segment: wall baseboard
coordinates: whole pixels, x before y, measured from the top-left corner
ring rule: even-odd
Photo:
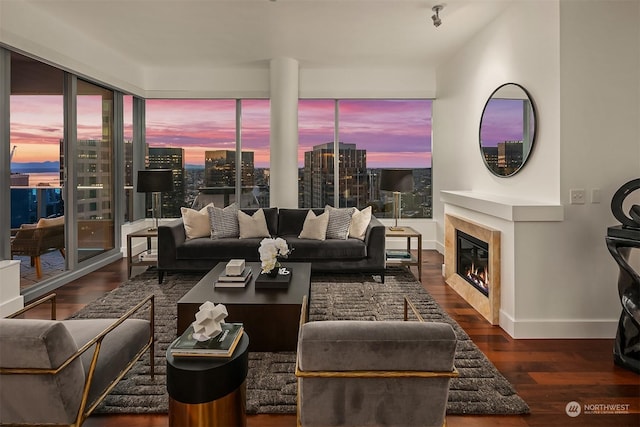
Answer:
[[[515,339],[614,339],[617,331],[618,319],[530,319],[517,320],[507,314],[501,310],[500,315],[499,326]]]

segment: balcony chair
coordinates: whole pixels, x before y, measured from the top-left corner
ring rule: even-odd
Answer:
[[[15,255],[30,256],[31,260],[31,266],[35,266],[36,270],[36,275],[39,280],[42,276],[42,270],[40,256],[51,251],[59,250],[64,259],[65,252],[64,216],[51,219],[41,219],[35,224],[23,224],[20,228],[11,230],[11,251],[12,257]]]
[[[154,296],[150,295],[117,319],[86,319],[55,321],[55,293],[33,303],[4,319],[0,319],[0,425],[25,426],[42,425],[79,427],[148,348],[150,353],[150,376],[154,379]],[[51,320],[19,319],[15,317],[47,301],[51,302]],[[149,320],[131,318],[142,307],[148,311]]]
[[[453,364],[457,340],[450,324],[424,321],[409,300],[405,298],[405,321],[410,306],[420,322],[394,321],[328,321],[306,322],[306,298],[303,303],[300,325],[296,370],[298,380],[298,426],[310,427],[319,426],[444,426],[450,379],[459,375]]]

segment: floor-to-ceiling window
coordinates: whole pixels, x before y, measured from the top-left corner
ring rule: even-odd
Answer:
[[[134,221],[134,173],[134,163],[133,158],[134,154],[133,103],[133,96],[126,94],[123,98],[123,145],[124,171],[124,222]]]
[[[242,150],[241,187],[240,206],[245,207],[268,207],[270,198],[269,188],[270,156],[270,100],[242,100],[237,104],[241,112],[240,138]],[[246,158],[248,162],[244,163]]]
[[[116,196],[124,200],[124,191],[114,187],[116,173],[120,173],[119,166],[115,164],[115,142],[123,138],[114,131],[126,127],[121,123],[123,106],[115,104],[117,97],[113,90],[76,77],[58,68],[15,52],[5,51],[9,60],[8,86],[11,90],[3,105],[3,116],[9,117],[9,138],[1,149],[10,154],[10,179],[7,183],[8,204],[2,206],[4,216],[9,214],[11,230],[2,230],[3,238],[9,240],[10,257],[21,261],[21,292],[31,299],[63,283],[76,268],[91,268],[95,259],[99,262],[118,256],[116,232],[116,225],[122,222],[116,215]],[[133,120],[129,120],[125,133],[131,130]],[[130,106],[127,113],[132,116]]]
[[[340,184],[339,189],[340,205],[360,207],[371,205],[379,217],[393,216],[392,207],[392,193],[381,191],[378,178],[382,169],[411,169],[414,182],[413,191],[402,194],[401,205],[401,217],[418,218],[432,218],[431,187],[431,100],[339,100],[339,133],[341,142],[339,168]]]
[[[198,197],[221,207],[237,202],[242,206],[267,206],[269,199],[269,100],[180,100],[156,99],[146,101],[146,141],[148,149],[148,168],[171,168],[174,172],[174,191],[162,195],[162,217],[180,217],[180,207],[191,206]],[[237,184],[241,189],[241,198],[236,197]],[[238,176],[236,169],[236,163],[241,165]]]
[[[16,53],[11,53],[10,138],[10,154],[11,246],[12,258],[21,260],[21,288],[25,289],[66,270],[64,255],[64,220],[65,206],[62,194],[60,155],[64,134],[63,71]],[[63,250],[50,250],[38,247],[38,242],[46,232],[27,229],[56,223],[55,230],[62,236],[54,236],[56,243]],[[53,233],[55,228],[50,228],[46,233]]]
[[[415,190],[402,195],[402,217],[430,218],[432,214],[431,191],[431,100],[346,100],[299,100],[299,207],[322,207],[326,204],[345,207],[354,206],[360,208],[371,206],[377,217],[392,217],[392,194],[380,190],[379,178],[381,169],[412,169]],[[336,148],[339,154],[337,159],[333,156]],[[334,173],[337,160],[338,174]]]
[[[77,138],[75,150],[77,157],[68,161],[75,161],[75,174],[77,194],[76,213],[77,223],[77,260],[82,261],[114,248],[114,177],[113,172],[114,164],[114,95],[113,91],[82,80],[78,78],[77,89]]]
[[[335,128],[335,100],[300,100],[298,106],[298,118],[299,140],[298,150],[299,184],[299,207],[323,207],[327,204],[334,206],[334,166],[332,154]]]

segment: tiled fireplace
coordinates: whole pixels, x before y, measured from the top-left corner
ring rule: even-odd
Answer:
[[[500,299],[500,231],[451,214],[445,214],[445,279],[448,284],[491,323],[495,325],[499,323]]]

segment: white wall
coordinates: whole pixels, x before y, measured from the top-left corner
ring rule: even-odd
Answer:
[[[555,203],[559,202],[560,127],[559,84],[558,8],[555,2],[516,2],[445,65],[437,70],[437,99],[434,105],[433,157],[434,161],[434,194],[438,195],[440,190],[470,190]],[[479,122],[486,100],[497,87],[506,82],[520,83],[529,91],[538,110],[538,130],[533,151],[526,166],[515,176],[508,178],[495,177],[485,166],[479,149]],[[443,234],[442,204],[434,196],[435,217],[440,225],[438,239],[442,242]],[[546,31],[539,31],[543,24]]]
[[[26,2],[16,1],[1,1],[0,6],[0,43],[33,56],[57,66],[145,98],[270,98],[270,66],[269,60],[246,67],[188,68],[178,65],[168,68],[144,68],[135,63],[135,58],[126,58],[99,41],[89,39],[83,34],[63,23],[58,21]],[[399,67],[392,64],[385,64],[381,67],[357,68],[301,68],[299,94],[301,98],[432,98],[435,94],[435,73],[433,69]]]
[[[586,2],[558,1],[518,1],[437,72],[438,99],[434,108],[434,195],[441,190],[469,190],[564,205],[565,219],[561,221],[518,223],[513,231],[505,229],[513,239],[513,257],[513,300],[506,294],[501,314],[511,335],[521,337],[613,337],[620,309],[617,293],[617,266],[607,251],[604,240],[607,226],[617,223],[609,211],[609,202],[616,189],[625,182],[640,175],[640,134],[638,117],[640,113],[640,2],[602,0]],[[493,89],[505,82],[518,82],[530,91],[538,110],[538,134],[532,156],[521,172],[510,178],[496,178],[485,169],[478,147],[478,123],[484,103]],[[570,188],[581,188],[587,190],[587,205],[568,205]],[[438,240],[442,242],[443,206],[434,196],[435,216],[438,222]],[[601,189],[601,203],[590,203],[591,189]]]
[[[87,76],[96,81],[113,86],[137,95],[141,95],[143,82],[143,70],[132,61],[97,41],[88,39],[85,35],[46,14],[23,1],[1,1],[0,6],[0,44],[5,44],[51,64],[76,73],[81,76]]]

